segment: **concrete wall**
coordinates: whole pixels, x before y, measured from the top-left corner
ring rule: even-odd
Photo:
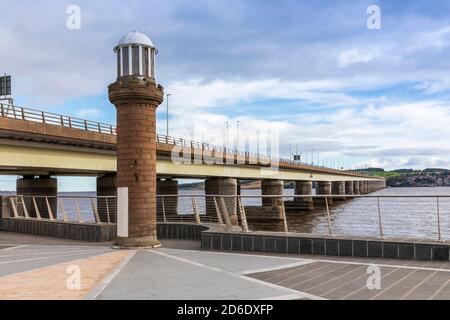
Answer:
[[[0,230],[2,231],[22,233],[36,235],[53,237],[94,242],[111,241],[116,238],[116,224],[103,224],[99,225],[93,224],[86,224],[58,221],[41,221],[33,219],[2,218],[0,222]]]
[[[308,235],[291,235],[287,236],[273,233],[251,233],[247,234],[239,233],[234,233],[216,232],[208,230],[202,232],[202,248],[206,250],[222,250],[252,252],[257,252],[305,255],[306,254],[336,256],[383,258],[405,259],[412,260],[430,260],[449,261],[450,245],[430,242],[423,242],[417,243],[370,239],[334,238],[315,237]]]

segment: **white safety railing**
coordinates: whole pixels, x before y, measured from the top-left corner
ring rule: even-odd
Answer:
[[[111,197],[105,196],[101,197],[61,196],[27,196],[17,195],[13,196],[3,197],[3,205],[6,206],[9,217],[25,219],[32,219],[48,221],[57,221],[100,224],[101,223],[116,223],[116,214],[117,202],[116,197]]]
[[[277,231],[287,233],[298,233],[332,237],[337,235],[378,237],[384,239],[389,237],[431,239],[440,242],[450,237],[450,196],[434,195],[409,196],[405,195],[314,195],[228,195],[181,194],[179,195],[157,195],[157,221],[162,223],[181,222],[203,224],[217,224],[234,231]],[[3,208],[11,218],[84,223],[116,223],[117,198],[112,196],[108,197],[88,197],[64,196],[54,197],[17,195],[3,197]],[[312,203],[314,207],[313,211],[307,208]],[[416,234],[411,234],[410,229],[415,229]]]

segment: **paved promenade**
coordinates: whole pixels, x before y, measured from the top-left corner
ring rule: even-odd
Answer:
[[[240,254],[229,252],[212,252],[200,250],[199,243],[192,241],[164,241],[162,248],[154,250],[114,250],[109,243],[99,245],[73,241],[0,232],[0,299],[223,299],[231,300],[242,299],[450,299],[450,262],[427,262],[400,260],[306,256]],[[367,281],[371,274],[366,273],[377,264],[381,273],[380,289],[368,290]]]

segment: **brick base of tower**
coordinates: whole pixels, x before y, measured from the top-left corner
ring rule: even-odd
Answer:
[[[120,78],[114,83],[109,86],[109,99],[116,106],[117,112],[117,188],[128,188],[128,217],[127,236],[122,236],[118,234],[117,243],[120,247],[155,247],[160,245],[156,231],[156,108],[162,103],[164,94],[161,86],[156,84],[153,79],[129,76]]]

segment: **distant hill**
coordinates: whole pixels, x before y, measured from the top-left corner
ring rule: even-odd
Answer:
[[[425,187],[446,186],[450,186],[450,182],[449,180],[450,174],[450,170],[446,169],[436,168],[428,168],[423,170],[405,169],[400,169],[389,171],[371,171],[372,174],[386,178],[386,182],[387,186],[396,187]]]

